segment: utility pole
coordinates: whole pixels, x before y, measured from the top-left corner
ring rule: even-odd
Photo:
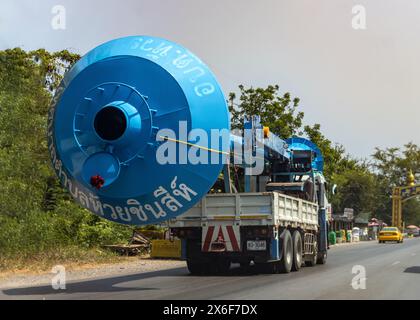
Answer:
[[[407,176],[407,186],[401,187],[396,187],[393,189],[392,200],[392,226],[398,227],[403,233],[404,226],[402,216],[402,203],[407,200],[412,198],[420,194],[420,185],[415,185],[415,177],[411,170]]]

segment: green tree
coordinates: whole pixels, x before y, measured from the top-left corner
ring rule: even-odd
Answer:
[[[120,241],[129,237],[131,232],[129,228],[109,222],[91,214],[73,202],[66,191],[61,188],[51,167],[46,140],[47,115],[52,95],[65,73],[80,56],[64,51],[52,53],[42,49],[29,52],[17,48],[0,51],[0,253],[0,269],[5,256],[12,255],[20,257],[43,254],[49,249],[54,251],[61,247],[73,245],[80,247],[87,247],[109,242]]]
[[[262,125],[270,127],[270,131],[284,139],[297,135],[304,135],[319,147],[324,157],[324,174],[331,187],[334,183],[338,185],[338,192],[335,196],[330,195],[334,212],[342,212],[345,207],[354,208],[356,213],[363,211],[376,211],[377,190],[375,180],[375,175],[370,172],[368,164],[357,160],[349,156],[342,145],[334,143],[323,134],[319,124],[303,126],[304,113],[298,110],[299,98],[291,99],[290,93],[280,94],[278,85],[271,85],[266,88],[247,88],[239,86],[240,93],[239,100],[233,92],[229,96],[229,108],[232,115],[232,128],[243,129],[243,120],[245,115],[260,115]]]
[[[50,167],[46,142],[46,117],[51,98],[51,93],[61,80],[63,74],[72,63],[78,59],[78,55],[73,55],[65,51],[50,54],[44,50],[29,52],[17,48],[0,52],[0,192],[0,213],[12,216],[28,213],[31,209],[41,207],[46,197],[45,191],[52,192],[51,186],[56,186],[53,172]]]
[[[336,211],[343,212],[345,208],[353,208],[355,215],[357,215],[362,212],[375,212],[377,208],[377,191],[376,176],[370,172],[358,166],[357,168],[344,171],[341,175],[336,175],[338,189],[337,195],[334,198],[333,203]]]
[[[322,153],[324,160],[324,174],[330,183],[335,183],[336,177],[340,175],[344,172],[348,170],[355,170],[357,167],[358,161],[352,158],[346,154],[344,146],[338,144],[334,144],[331,140],[327,139],[321,131],[321,127],[320,124],[316,124],[312,126],[308,125],[304,126],[304,132],[309,140],[310,140],[318,146]]]
[[[373,164],[373,169],[377,176],[379,192],[378,197],[378,201],[379,205],[376,213],[378,217],[390,223],[392,212],[392,201],[391,197],[394,186],[405,186],[407,183],[407,174],[411,171],[419,177],[420,169],[420,148],[415,144],[410,142],[402,148],[388,148],[384,149],[376,148],[375,152],[372,156],[374,161]],[[407,224],[418,224],[420,221],[420,203],[418,199],[413,199],[403,203],[403,218]]]
[[[236,101],[237,98],[235,93],[229,93],[229,109],[231,113],[231,119],[232,129],[243,129],[243,124],[244,116],[259,115],[261,118],[261,124],[270,127],[270,131],[284,139],[300,133],[299,130],[301,128],[304,112],[297,112],[297,108],[299,103],[299,98],[291,98],[290,93],[286,93],[282,95],[279,94],[279,85],[270,85],[266,88],[245,88],[242,84],[238,87],[240,91],[239,102]]]

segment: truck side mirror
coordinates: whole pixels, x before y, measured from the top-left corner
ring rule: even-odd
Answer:
[[[332,195],[335,195],[336,194],[337,186],[338,185],[334,184],[331,191],[332,191]]]

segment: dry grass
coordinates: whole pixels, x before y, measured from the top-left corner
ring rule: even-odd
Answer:
[[[17,255],[10,257],[0,257],[0,279],[11,275],[28,274],[38,274],[47,272],[51,272],[51,268],[56,265],[63,265],[69,270],[76,270],[87,268],[91,268],[98,265],[129,261],[133,259],[115,254],[111,251],[97,248],[95,249],[85,249],[78,247],[67,247],[65,248],[59,248],[41,253],[26,255]]]

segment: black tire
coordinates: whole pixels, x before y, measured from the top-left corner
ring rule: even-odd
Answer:
[[[225,259],[223,258],[219,260],[218,259],[217,266],[217,273],[222,274],[227,274],[229,270],[231,265],[231,261],[229,259]]]
[[[205,274],[206,270],[206,264],[202,262],[194,262],[190,260],[187,260],[187,267],[189,271],[192,275],[201,275]]]
[[[207,263],[206,263],[204,267],[204,275],[217,275],[220,271],[219,266],[219,262],[217,261],[212,261]]]
[[[285,230],[282,242],[282,255],[281,259],[278,263],[278,268],[280,273],[288,273],[291,271],[293,263],[293,246],[292,237],[289,230]]]
[[[301,268],[303,259],[303,248],[302,239],[301,235],[299,231],[294,231],[293,236],[292,234],[293,252],[293,261],[291,270],[293,271],[297,271]]]
[[[317,261],[318,250],[317,245],[317,241],[315,241],[313,245],[314,247],[313,253],[311,258],[310,259],[310,260],[305,261],[305,266],[312,267],[316,265]]]
[[[318,264],[322,265],[326,263],[327,259],[327,252],[323,252],[325,253],[320,253],[318,254],[317,263]]]
[[[275,274],[278,272],[277,263],[275,262],[267,262],[265,263],[260,263],[256,264],[256,265],[258,272],[260,272],[264,274]]]

